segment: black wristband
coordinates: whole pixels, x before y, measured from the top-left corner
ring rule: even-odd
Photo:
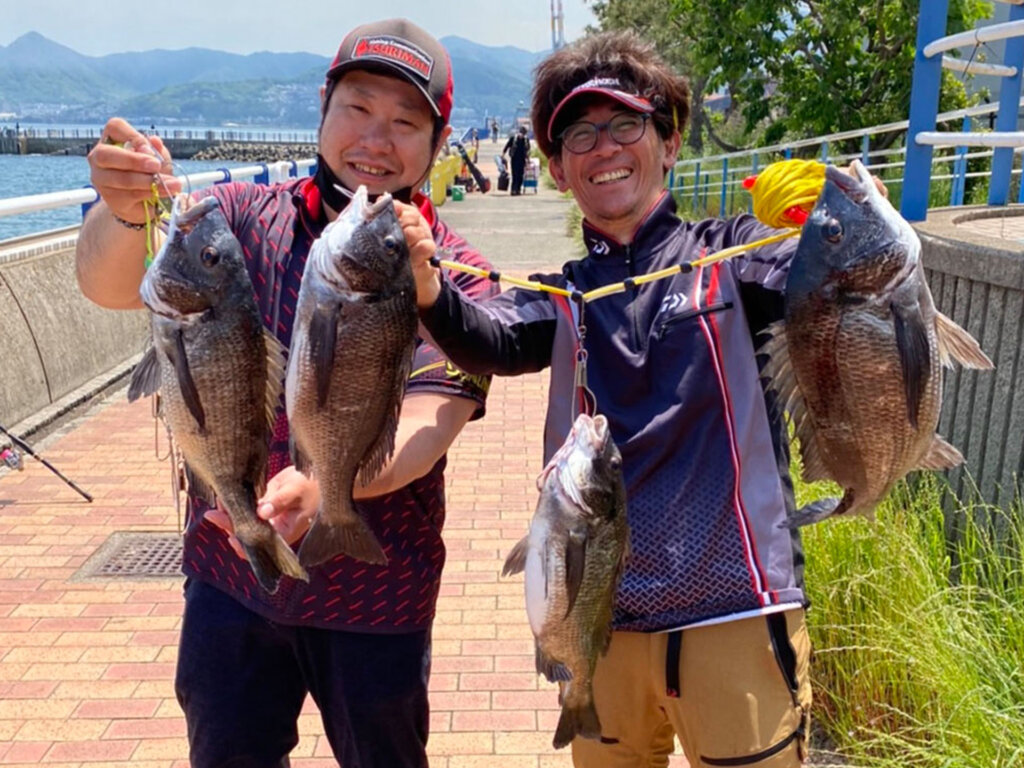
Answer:
[[[136,231],[141,231],[146,229],[147,225],[145,222],[141,223],[134,223],[123,219],[111,211],[112,217],[120,224],[124,227]]]

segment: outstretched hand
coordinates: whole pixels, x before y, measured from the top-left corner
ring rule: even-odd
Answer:
[[[122,118],[112,118],[105,125],[100,139],[88,155],[91,184],[112,212],[123,220],[135,223],[143,223],[147,217],[143,202],[152,199],[152,184],[157,181],[161,196],[171,196],[181,191],[181,182],[174,177],[169,153],[160,138],[155,136],[146,137]]]

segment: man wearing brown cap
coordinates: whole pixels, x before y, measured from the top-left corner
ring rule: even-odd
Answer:
[[[798,534],[782,525],[794,508],[785,432],[777,408],[759,380],[754,337],[780,314],[793,240],[640,286],[633,277],[683,265],[723,248],[753,241],[773,232],[749,215],[689,222],[679,218],[664,179],[676,160],[689,107],[689,86],[643,41],[631,33],[601,33],[556,51],[537,68],[531,118],[539,145],[560,191],[571,190],[582,212],[587,257],[567,263],[560,273],[533,278],[577,293],[624,281],[625,291],[579,306],[557,295],[514,289],[480,304],[459,294],[447,276],[429,266],[427,237],[414,260],[422,322],[451,359],[470,372],[512,374],[551,368],[544,455],[550,459],[569,433],[577,407],[586,408],[591,393],[620,450],[626,485],[631,552],[618,587],[609,649],[596,663],[593,705],[564,710],[556,731],[556,745],[570,741],[577,768],[666,768],[677,736],[692,767],[751,765],[760,768],[797,768],[805,756],[811,692],[808,672],[810,648],[804,620],[803,557]],[[586,393],[574,373],[582,358],[587,362]]]
[[[234,546],[227,517],[198,498],[191,498],[184,540],[185,606],[175,687],[188,724],[191,764],[196,768],[285,766],[298,738],[296,722],[308,692],[318,705],[335,758],[346,768],[425,768],[428,727],[427,684],[430,662],[430,633],[445,553],[440,534],[444,518],[444,454],[465,422],[482,415],[488,380],[455,371],[431,344],[419,339],[399,423],[393,458],[370,485],[353,489],[361,512],[389,558],[386,566],[370,565],[341,556],[309,570],[309,584],[284,578],[273,596],[258,588]],[[373,195],[389,192],[399,201],[400,218],[464,263],[489,268],[478,253],[439,219],[429,201],[418,192],[449,133],[453,88],[448,54],[432,36],[406,20],[391,20],[357,27],[342,41],[322,88],[317,175],[273,185],[225,184],[211,190],[243,248],[266,326],[287,346],[304,263],[311,244],[361,184]],[[78,243],[77,266],[81,290],[96,303],[111,308],[138,308],[146,234],[144,205],[155,173],[170,193],[180,189],[160,139],[147,139],[163,158],[149,151],[146,139],[121,118],[108,121],[103,139],[90,154],[92,181],[103,200],[86,217]],[[320,501],[317,484],[289,466],[287,419],[278,408],[267,475],[271,478],[258,510],[291,543],[298,543]],[[494,285],[480,278],[450,275],[469,295],[489,296]]]

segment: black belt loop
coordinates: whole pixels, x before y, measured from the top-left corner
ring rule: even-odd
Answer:
[[[668,633],[666,659],[666,695],[671,698],[679,698],[681,694],[680,675],[680,664],[683,629]]]

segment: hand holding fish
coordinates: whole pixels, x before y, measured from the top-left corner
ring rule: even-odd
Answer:
[[[430,226],[417,207],[395,201],[395,209],[408,246],[413,273],[416,283],[418,307],[425,309],[433,305],[440,291],[440,282],[438,272],[429,262],[436,252],[436,246]]]
[[[147,137],[122,118],[111,118],[104,127],[101,139],[88,155],[91,184],[115,216],[132,223],[143,223],[147,217],[143,202],[152,199],[152,186],[155,180],[160,187],[160,196],[170,196],[181,191],[181,182],[173,176],[170,153],[157,136]]]
[[[293,545],[307,532],[319,506],[320,496],[319,486],[315,479],[308,478],[290,465],[270,479],[265,493],[257,502],[257,513],[260,518],[267,521],[289,545]],[[229,543],[239,557],[246,559],[245,552],[234,535],[234,528],[226,511],[218,502],[218,506],[207,511],[204,517],[229,534]]]

